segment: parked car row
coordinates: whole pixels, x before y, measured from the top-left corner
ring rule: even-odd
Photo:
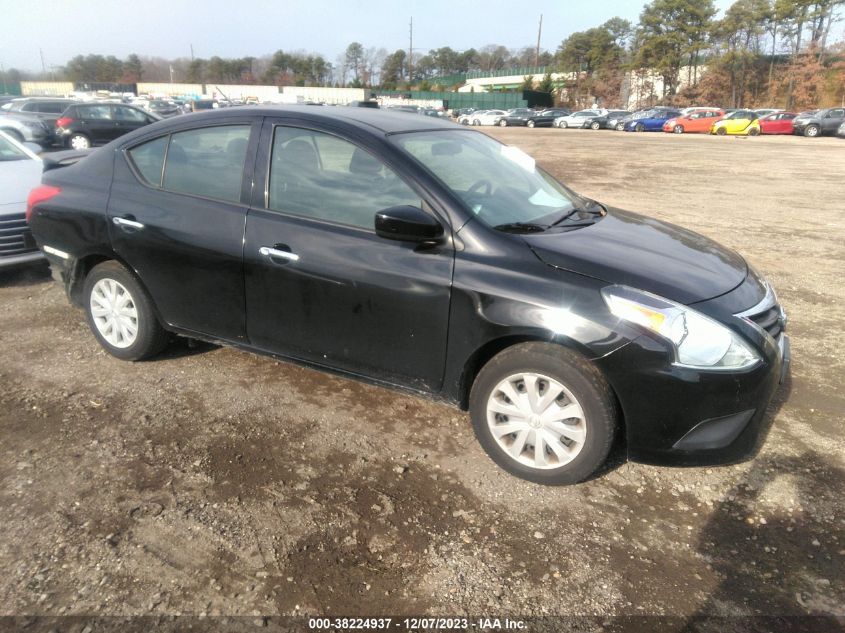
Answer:
[[[552,108],[540,111],[523,108],[508,110],[466,110],[457,112],[456,122],[464,125],[483,126],[509,126],[603,129],[638,132],[699,133],[751,136],[763,134],[782,135],[796,134],[811,137],[834,134],[843,137],[842,125],[845,120],[845,108],[829,108],[798,113],[774,109],[724,109],[716,107],[693,107],[682,109],[657,106],[631,112],[626,110],[588,109],[572,112],[564,108]]]

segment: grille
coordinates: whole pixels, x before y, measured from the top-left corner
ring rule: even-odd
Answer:
[[[24,213],[0,217],[0,257],[17,255],[26,253],[36,251],[37,247],[28,228]]]
[[[753,323],[768,333],[773,339],[777,340],[785,328],[786,320],[786,316],[782,308],[778,303],[776,295],[770,285],[766,284],[766,294],[763,300],[755,306],[735,316],[743,318]]]
[[[781,316],[781,307],[776,303],[774,306],[760,313],[748,315],[746,318],[753,322],[766,331],[776,340],[783,330]]]

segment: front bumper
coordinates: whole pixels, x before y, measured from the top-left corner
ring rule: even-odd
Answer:
[[[742,332],[754,345],[761,357],[761,362],[749,369],[738,371],[704,371],[674,365],[674,354],[664,341],[645,334],[618,350],[596,361],[617,395],[625,421],[628,456],[633,461],[679,465],[703,465],[738,462],[753,455],[765,437],[768,426],[767,408],[778,387],[787,377],[791,358],[789,338],[783,331],[787,321],[781,310],[780,331],[774,330],[769,334],[729,308],[748,308],[751,283],[747,282],[733,292],[695,307],[727,323],[731,319],[737,331]]]

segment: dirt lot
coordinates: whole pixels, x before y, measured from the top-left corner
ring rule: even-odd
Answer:
[[[101,352],[78,312],[42,269],[0,274],[0,614],[310,614],[681,615],[845,615],[845,441],[843,437],[845,350],[845,141],[836,139],[762,138],[745,139],[567,130],[507,128],[490,133],[535,155],[543,166],[579,191],[602,201],[685,225],[740,251],[774,283],[789,315],[794,358],[792,376],[771,405],[772,428],[763,450],[753,461],[731,467],[672,469],[625,463],[620,457],[601,477],[572,488],[543,488],[512,478],[495,467],[475,442],[467,415],[449,407],[234,350],[182,342],[157,361],[129,365]]]

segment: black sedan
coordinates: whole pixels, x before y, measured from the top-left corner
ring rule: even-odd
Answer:
[[[601,116],[590,118],[584,121],[584,127],[595,130],[604,129],[615,129],[618,122],[623,118],[629,115],[631,112],[624,110],[612,110]]]
[[[550,108],[534,114],[526,122],[526,127],[552,127],[555,119],[564,116],[571,114],[571,110],[564,108]]]
[[[362,108],[261,107],[228,109],[166,120],[124,136],[72,166],[49,171],[30,196],[27,214],[34,237],[62,278],[70,300],[84,309],[92,334],[109,354],[130,361],[161,353],[173,333],[228,344],[443,399],[468,409],[478,440],[496,463],[517,476],[548,485],[581,481],[602,466],[616,438],[624,438],[630,459],[687,464],[733,461],[749,454],[761,434],[767,405],[784,374],[789,355],[784,316],[771,286],[739,255],[698,234],[579,196],[538,167],[530,156],[478,132],[437,119]]]
[[[508,111],[505,116],[501,117],[498,122],[498,125],[502,127],[513,126],[526,126],[528,123],[536,113],[535,111],[527,108],[517,108]]]

